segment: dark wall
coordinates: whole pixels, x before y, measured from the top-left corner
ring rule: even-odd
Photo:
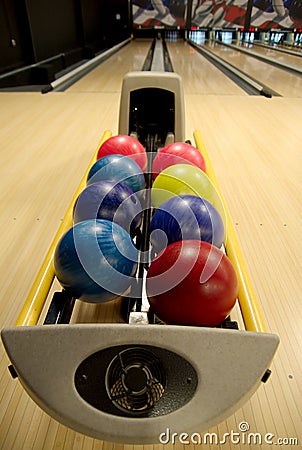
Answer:
[[[21,66],[31,63],[33,57],[31,40],[26,13],[25,4],[21,2],[10,0],[1,0],[0,5],[0,73],[6,71],[12,70]]]
[[[79,34],[79,27],[77,21],[76,0],[26,0],[27,12],[32,38],[34,55],[37,62],[72,49],[81,46],[81,42]]]
[[[109,48],[127,38],[131,35],[132,26],[130,19],[131,8],[130,7],[130,0],[102,0],[98,1],[92,0],[80,0],[83,31],[83,38],[84,44],[88,49],[97,51],[104,48]]]
[[[130,18],[131,9],[130,6],[130,1],[124,0],[102,0],[102,4],[103,12],[101,21],[101,25],[104,32],[105,39],[110,42],[117,43],[121,40],[123,40],[130,36],[132,29],[132,24]],[[105,10],[107,12],[104,14]]]
[[[90,58],[105,48],[109,48],[130,36],[131,32],[129,15],[130,11],[130,0],[0,0],[0,73],[4,73],[10,70],[39,62],[63,53],[68,66],[84,58]]]
[[[102,1],[88,0],[81,0],[80,4],[82,20],[82,29],[84,45],[90,47],[97,49],[101,48],[104,34],[104,30],[103,30],[101,25],[102,17],[104,13],[102,7]]]

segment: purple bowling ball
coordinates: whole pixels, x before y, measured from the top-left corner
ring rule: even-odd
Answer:
[[[141,223],[142,217],[142,209],[141,204],[136,194],[126,185],[112,181],[105,180],[91,184],[84,189],[78,197],[74,208],[73,217],[75,224],[85,220],[94,219],[105,219],[116,223],[122,227],[133,236]]]
[[[181,240],[199,240],[208,242],[217,247],[220,248],[224,240],[224,227],[222,219],[215,207],[208,201],[200,197],[192,195],[184,195],[182,196],[175,196],[162,203],[155,212],[150,223],[150,240],[154,250],[157,254],[168,245]]]

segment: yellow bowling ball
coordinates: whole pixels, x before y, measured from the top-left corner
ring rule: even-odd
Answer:
[[[224,209],[219,195],[214,185],[204,171],[195,166],[187,164],[176,164],[165,169],[156,177],[151,190],[151,200],[153,207],[157,208],[164,202],[174,196],[181,195],[195,195],[203,198],[210,202],[217,210],[221,217],[225,227],[226,227],[226,218]]]

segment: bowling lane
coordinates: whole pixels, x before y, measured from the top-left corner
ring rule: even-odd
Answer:
[[[235,50],[220,44],[212,42],[207,42],[206,47],[215,54],[222,58],[239,69],[243,71],[260,82],[266,85],[283,96],[286,97],[302,97],[302,77],[280,69],[276,68],[271,65],[247,55],[237,50]]]
[[[240,46],[246,49],[251,51],[256,54],[270,58],[273,58],[276,62],[280,62],[286,64],[297,66],[301,70],[302,64],[302,54],[298,55],[293,55],[283,52],[277,50],[273,47],[266,47],[255,44],[242,42]]]
[[[183,78],[184,92],[186,94],[211,94],[234,95],[247,95],[244,90],[237,86],[233,81],[229,79],[218,69],[186,42],[180,40],[175,42],[166,42],[171,59],[174,71],[178,73]]]
[[[133,40],[116,53],[110,57],[70,87],[66,92],[78,93],[81,92],[96,92],[113,93],[120,92],[122,79],[127,72],[141,70],[151,44],[152,40]]]

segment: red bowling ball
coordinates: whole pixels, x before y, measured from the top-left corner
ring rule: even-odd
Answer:
[[[105,156],[113,154],[118,154],[129,157],[135,161],[140,167],[145,172],[147,165],[147,155],[145,150],[142,144],[136,139],[130,136],[126,135],[117,135],[111,137],[104,142],[100,147],[97,154],[97,160],[98,160]]]
[[[221,250],[207,242],[193,240],[175,242],[164,249],[152,262],[147,273],[146,290],[150,305],[152,309],[159,319],[168,324],[200,326],[218,326],[227,318],[235,304],[238,292],[238,285],[236,273],[229,259]]]
[[[152,167],[152,171],[154,179],[162,170],[173,165],[178,164],[189,164],[194,165],[198,167],[205,172],[206,170],[206,164],[204,159],[202,155],[198,149],[191,145],[187,143],[181,142],[176,142],[166,146],[160,150],[154,159]]]

